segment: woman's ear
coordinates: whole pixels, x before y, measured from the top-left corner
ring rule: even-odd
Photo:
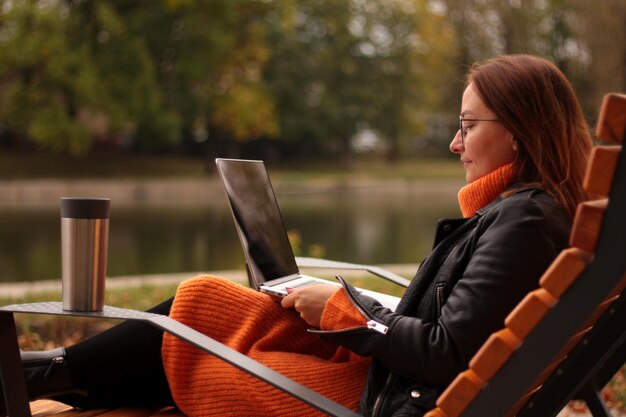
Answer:
[[[518,151],[518,142],[514,139],[513,138],[512,145],[513,151],[516,152]]]

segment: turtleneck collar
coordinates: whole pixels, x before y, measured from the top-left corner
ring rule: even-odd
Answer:
[[[513,163],[509,163],[498,168],[484,176],[466,185],[459,190],[458,198],[463,217],[467,218],[473,216],[475,212],[490,203],[502,193],[514,182],[514,178],[517,174],[517,170]]]

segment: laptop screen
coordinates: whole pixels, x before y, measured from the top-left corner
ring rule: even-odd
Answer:
[[[217,159],[216,163],[226,191],[237,230],[248,262],[249,273],[254,281],[250,284],[257,286],[263,282],[299,273],[298,269],[268,174],[262,161],[223,159]]]

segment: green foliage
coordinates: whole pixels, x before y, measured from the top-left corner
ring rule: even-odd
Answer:
[[[425,9],[423,0],[411,3],[399,1],[375,2],[341,2],[318,0],[313,2],[294,2],[287,8],[276,10],[271,18],[269,39],[275,46],[266,70],[267,80],[278,103],[282,137],[297,140],[307,140],[333,150],[349,153],[349,139],[363,126],[376,130],[388,142],[391,149],[397,149],[401,139],[409,139],[423,130],[423,124],[414,122],[415,113],[428,108],[434,109],[438,106],[441,95],[434,92],[441,86],[424,76],[426,71],[439,71],[440,67],[426,69],[426,60],[437,61],[451,45],[445,36],[441,36],[426,49],[419,42],[431,41],[429,19],[442,20]]]
[[[59,6],[53,4],[42,8],[35,2],[18,2],[2,10],[8,10],[2,18],[3,24],[0,28],[0,79],[3,86],[0,120],[17,135],[29,137],[42,148],[57,150],[67,150],[75,154],[84,154],[91,146],[91,138],[74,118],[78,102],[84,102],[87,106],[96,95],[93,89],[94,84],[93,69],[82,47],[71,53],[67,53],[73,46],[64,33],[63,19],[59,19]]]
[[[12,142],[32,143],[39,148],[74,155],[86,155],[96,142],[120,143],[139,150],[166,151],[194,140],[217,152],[220,139],[243,142],[258,139],[276,139],[303,154],[338,152],[350,160],[350,140],[360,129],[369,128],[385,141],[390,158],[403,154],[408,147],[434,140],[443,142],[454,132],[454,121],[468,64],[501,53],[533,53],[549,57],[561,67],[583,94],[584,108],[595,110],[603,92],[625,90],[623,48],[614,41],[625,36],[626,7],[619,2],[592,3],[581,0],[410,0],[383,0],[156,0],[152,1],[88,0],[28,0],[2,3],[0,10],[0,123]]]
[[[71,120],[63,109],[58,106],[47,106],[39,110],[30,121],[28,128],[28,133],[33,140],[42,145],[56,151],[62,151],[67,150],[70,154],[81,155],[86,152],[90,143],[88,134],[84,128]]]

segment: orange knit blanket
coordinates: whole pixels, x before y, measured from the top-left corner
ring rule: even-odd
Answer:
[[[308,326],[295,311],[285,309],[269,296],[217,277],[201,276],[181,283],[170,314],[172,318],[213,338],[314,390],[352,409],[356,408],[365,383],[370,360],[322,340],[317,336],[306,331]],[[188,416],[291,416],[295,417],[324,415],[311,407],[238,369],[170,335],[165,333],[162,350],[164,366],[173,396],[179,408]],[[322,328],[348,328],[366,322],[351,306],[341,289],[330,300],[322,321]]]

